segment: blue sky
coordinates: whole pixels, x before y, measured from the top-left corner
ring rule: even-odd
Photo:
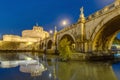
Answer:
[[[41,26],[43,26],[45,30],[49,31],[50,29],[54,29],[54,26],[57,26],[60,30],[60,22],[65,19],[69,19],[70,20],[70,24],[77,22],[77,21],[79,17],[80,11],[80,7],[84,7],[85,16],[87,16],[102,8],[107,5],[112,3],[115,0],[0,0],[0,35],[2,36],[4,34],[12,34],[21,35],[21,31],[24,30],[28,29],[32,29],[33,25],[37,24],[36,23],[36,22]]]

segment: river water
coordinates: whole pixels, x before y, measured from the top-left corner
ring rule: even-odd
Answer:
[[[112,61],[100,62],[86,62],[76,61],[72,61],[70,62],[57,62],[56,65],[56,71],[55,73],[56,80],[120,80],[120,62],[113,63]],[[47,71],[42,72],[42,75],[35,76],[31,76],[31,74],[29,73],[25,73],[20,71],[20,65],[16,65],[18,66],[12,66],[2,67],[1,65],[0,72],[0,80],[54,80],[53,77],[50,76],[55,74],[50,74],[52,72],[49,70],[45,70]],[[0,55],[0,59],[1,63],[3,61],[18,61],[25,60],[22,57],[24,54],[28,56],[32,56],[35,55],[36,57],[36,54],[32,53],[9,53],[1,52]],[[48,64],[49,67],[53,67],[52,63],[54,62],[49,61]],[[41,57],[38,54],[37,52],[37,56]]]

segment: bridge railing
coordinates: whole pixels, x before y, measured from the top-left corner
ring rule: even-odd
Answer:
[[[115,9],[115,8],[120,6],[120,1],[115,1],[115,2],[107,6],[106,6],[102,9],[90,15],[86,18],[86,21],[89,21],[98,17],[106,13]]]
[[[71,30],[76,27],[76,24],[72,24],[72,25],[67,26],[58,32],[57,34],[59,34],[66,31]]]

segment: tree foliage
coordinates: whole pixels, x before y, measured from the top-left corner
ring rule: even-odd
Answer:
[[[67,60],[71,58],[72,54],[72,52],[70,48],[70,40],[69,42],[67,38],[63,38],[65,39],[62,39],[59,43],[58,49],[60,53],[60,55],[62,58],[62,60]]]
[[[116,37],[113,42],[113,44],[120,44],[120,39],[119,39]]]

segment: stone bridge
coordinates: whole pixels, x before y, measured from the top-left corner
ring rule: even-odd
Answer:
[[[41,49],[46,49],[44,48],[51,49],[55,49],[55,46],[58,47],[59,43],[59,41],[66,37],[72,42],[72,46],[74,47],[76,51],[85,52],[102,51],[106,51],[106,52],[110,50],[112,45],[112,43],[117,34],[120,32],[120,0],[116,0],[115,2],[94,13],[95,14],[92,14],[86,18],[84,16],[84,11],[82,7],[80,10],[81,12],[80,17],[76,23],[66,27],[63,29],[57,32],[56,27],[53,36],[49,37],[39,43],[41,43]]]

